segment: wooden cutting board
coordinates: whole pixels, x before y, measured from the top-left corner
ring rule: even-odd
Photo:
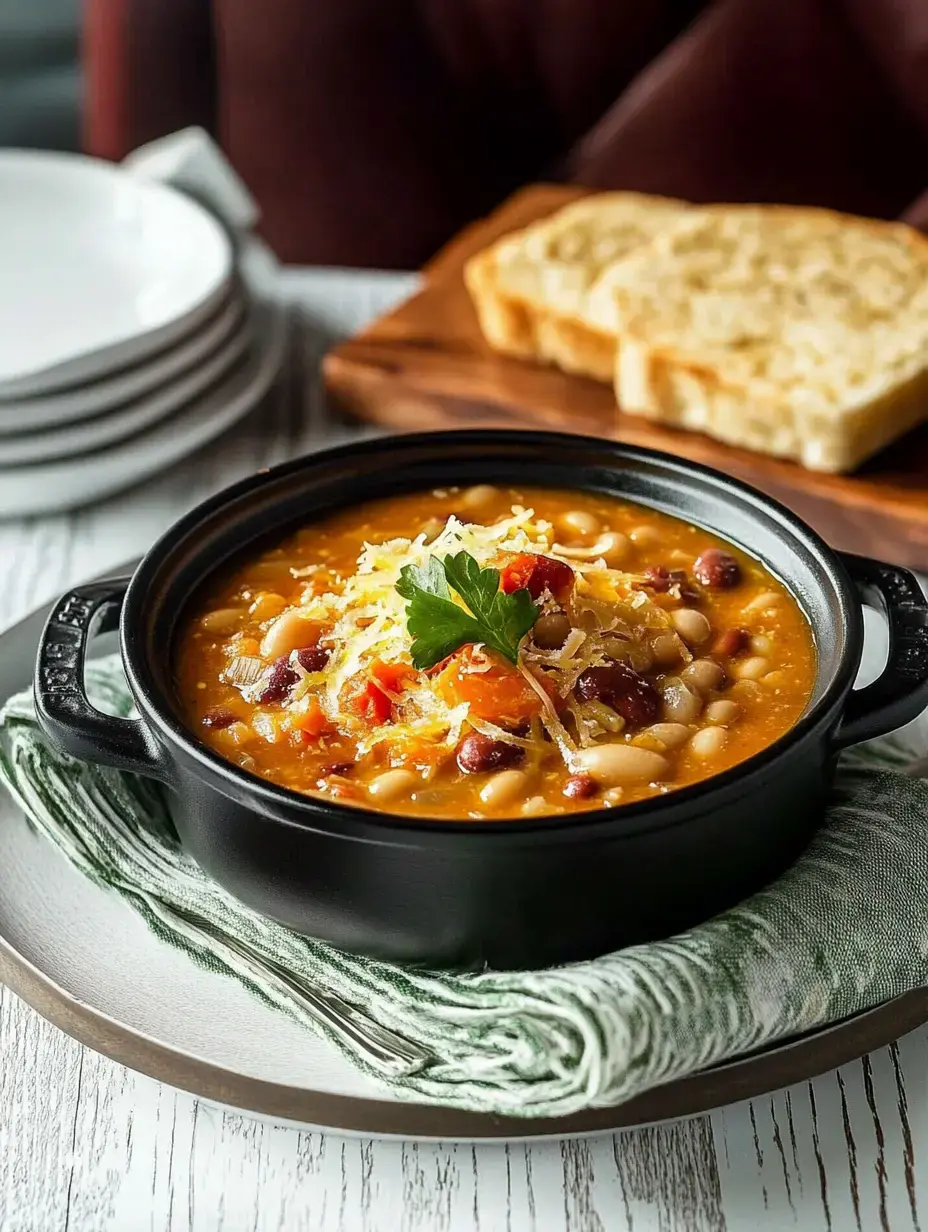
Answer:
[[[470,226],[446,246],[424,269],[424,290],[329,353],[324,362],[325,382],[335,402],[353,415],[394,431],[496,426],[554,429],[605,437],[674,453],[741,477],[789,506],[820,531],[832,545],[928,571],[928,426],[915,430],[849,476],[820,475],[790,463],[729,447],[702,435],[661,428],[642,418],[618,413],[610,386],[495,354],[484,341],[461,274],[466,259],[502,235],[542,217],[585,193],[576,187],[537,184],[518,192],[488,217]]]

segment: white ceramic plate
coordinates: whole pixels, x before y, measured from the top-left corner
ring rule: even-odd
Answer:
[[[206,324],[178,344],[146,360],[101,379],[48,395],[31,398],[5,399],[0,394],[0,460],[4,449],[3,437],[23,435],[100,415],[116,407],[123,407],[166,384],[189,370],[199,361],[229,340],[242,321],[246,306],[244,296],[237,289]]]
[[[228,290],[233,270],[232,244],[220,224],[200,205],[170,188],[138,178],[114,166],[75,155],[25,151],[0,151],[0,389],[6,397],[46,393],[88,380],[147,356],[189,333],[210,316]]]
[[[190,405],[158,423],[154,428],[99,452],[79,458],[0,469],[0,516],[7,517],[62,511],[100,499],[152,475],[209,442],[251,410],[263,398],[280,372],[286,348],[287,320],[285,309],[277,305],[258,305],[255,314],[255,342],[244,362]]]
[[[913,993],[836,1026],[656,1090],[620,1108],[598,1110],[557,1120],[525,1121],[438,1109],[398,1100],[349,1065],[334,1048],[260,1002],[235,981],[203,970],[154,936],[122,899],[84,879],[34,831],[0,788],[0,978],[51,1021],[81,1041],[135,1069],[207,1099],[275,1121],[369,1136],[454,1140],[509,1140],[599,1132],[689,1115],[809,1078],[891,1041],[928,1018],[927,995]],[[47,605],[0,636],[0,700],[29,685],[39,637],[51,606]],[[116,649],[114,635],[96,642],[95,654]]]
[[[231,337],[205,357],[190,371],[141,398],[100,416],[40,432],[0,438],[0,484],[4,468],[22,465],[55,461],[102,449],[144,431],[192,401],[227,374],[254,340],[257,309],[252,310]]]

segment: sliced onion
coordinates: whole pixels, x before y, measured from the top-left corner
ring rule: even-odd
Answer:
[[[221,674],[224,681],[238,688],[250,687],[257,684],[265,671],[267,666],[263,659],[255,656],[235,656]]]
[[[520,659],[519,668],[521,673],[539,697],[543,706],[541,720],[552,740],[558,748],[562,758],[568,769],[575,770],[576,745],[560,720],[549,696],[540,683]]]
[[[537,742],[531,738],[521,737],[512,732],[502,728],[491,722],[469,714],[468,719],[469,725],[477,731],[491,739],[513,745],[525,749],[533,749]]]

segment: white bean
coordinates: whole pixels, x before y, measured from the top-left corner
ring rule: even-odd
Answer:
[[[750,640],[750,647],[755,655],[770,656],[773,649],[772,641],[768,636],[762,634],[752,636]]]
[[[379,802],[388,803],[408,795],[420,781],[413,771],[406,769],[398,768],[386,771],[380,774],[369,783],[367,789],[369,795]]]
[[[204,615],[199,622],[202,629],[207,632],[220,634],[233,632],[243,617],[240,609],[232,608],[216,609]]]
[[[732,672],[740,680],[758,680],[770,670],[770,664],[768,658],[761,656],[753,656],[732,664]]]
[[[305,618],[297,609],[290,609],[277,617],[268,628],[261,643],[261,655],[268,659],[276,659],[294,650],[303,648],[314,643],[317,635],[317,626]]]
[[[497,809],[508,807],[526,793],[528,781],[527,775],[523,771],[511,769],[496,772],[482,788],[479,794],[481,800],[487,807]]]
[[[597,555],[602,557],[607,565],[614,566],[620,564],[626,556],[628,548],[628,540],[624,535],[618,532],[607,532],[599,537],[596,544]]]
[[[627,652],[627,662],[637,673],[645,673],[651,670],[655,664],[652,652],[645,643],[630,646]]]
[[[590,774],[599,785],[608,787],[624,783],[660,780],[668,771],[668,762],[664,757],[653,751],[626,744],[602,744],[580,750],[575,757],[575,770]]]
[[[215,738],[224,743],[228,742],[236,746],[240,746],[255,738],[255,734],[251,726],[243,721],[239,720],[216,732]]]
[[[559,522],[567,530],[579,536],[593,536],[599,533],[601,526],[600,520],[586,510],[569,510],[560,517]]]
[[[767,591],[756,596],[750,602],[746,604],[742,610],[743,614],[751,614],[775,607],[779,601],[780,597],[779,593]]]
[[[711,627],[707,618],[700,612],[691,608],[683,608],[671,612],[671,620],[678,634],[690,645],[698,645],[706,641],[710,634]]]
[[[670,666],[679,662],[684,657],[684,649],[680,639],[676,633],[664,633],[656,636],[651,643],[651,651],[655,665]]]
[[[533,796],[526,800],[523,804],[520,811],[523,816],[538,816],[548,813],[552,813],[558,810],[549,805],[546,799],[542,796]]]
[[[275,592],[263,591],[258,593],[249,608],[249,613],[256,622],[263,622],[279,615],[288,605],[287,599]]]
[[[696,688],[700,693],[707,693],[720,687],[725,677],[724,671],[717,663],[710,659],[702,659],[691,662],[681,673],[682,679],[689,685]]]
[[[666,749],[673,749],[679,747],[689,739],[690,731],[686,725],[673,722],[664,722],[655,724],[641,732],[640,737],[635,738],[643,741],[653,739]]]
[[[436,538],[444,528],[445,522],[439,518],[435,517],[428,520],[420,529],[420,534],[425,535],[426,540],[430,542]]]
[[[645,549],[657,547],[661,544],[661,538],[660,534],[654,527],[647,525],[643,525],[634,528],[629,532],[629,537],[636,547]]]
[[[764,697],[764,689],[756,681],[745,679],[735,681],[729,691],[730,695],[736,697],[741,701],[750,702],[758,701]]]
[[[665,680],[662,688],[663,700],[663,715],[665,720],[673,723],[688,724],[693,722],[698,716],[703,706],[703,699],[698,693],[691,689],[678,678],[672,677]]]
[[[741,714],[741,708],[737,703],[727,699],[722,699],[713,702],[706,708],[705,717],[710,724],[715,725],[727,726],[735,722]]]
[[[727,733],[724,728],[716,726],[701,729],[693,735],[690,741],[690,747],[695,754],[701,757],[712,757],[719,753],[726,743]]]
[[[461,502],[462,508],[470,512],[476,512],[490,504],[497,495],[498,489],[490,485],[483,484],[467,488],[463,494]]]

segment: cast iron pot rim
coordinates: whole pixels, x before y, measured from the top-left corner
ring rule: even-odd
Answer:
[[[408,817],[315,798],[272,783],[228,762],[199,741],[174,715],[161,697],[139,643],[138,631],[144,624],[144,599],[153,569],[169,558],[174,546],[208,517],[238,501],[260,487],[303,470],[312,471],[332,461],[406,447],[419,448],[444,442],[524,445],[527,450],[541,447],[586,446],[636,462],[655,464],[683,475],[706,479],[725,491],[735,491],[761,512],[782,519],[832,578],[840,604],[849,648],[862,642],[863,624],[854,587],[840,559],[810,527],[779,502],[721,471],[659,451],[577,434],[501,429],[467,429],[374,437],[326,449],[261,470],[207,498],[174,523],[148,551],[132,577],[125,596],[120,624],[120,644],[123,666],[143,719],[155,728],[169,747],[176,745],[215,790],[229,796],[214,780],[235,785],[250,805],[272,805],[271,813],[258,809],[266,821],[362,841],[421,844],[425,838],[439,843],[466,834],[542,837],[568,828],[576,841],[601,836],[606,824],[629,834],[666,829],[692,821],[691,806],[706,796],[746,794],[759,785],[749,782],[775,769],[775,763],[823,722],[853,682],[854,656],[846,651],[821,697],[789,730],[764,749],[724,771],[652,799],[584,812],[486,822]],[[280,816],[280,807],[290,810],[291,816]]]

